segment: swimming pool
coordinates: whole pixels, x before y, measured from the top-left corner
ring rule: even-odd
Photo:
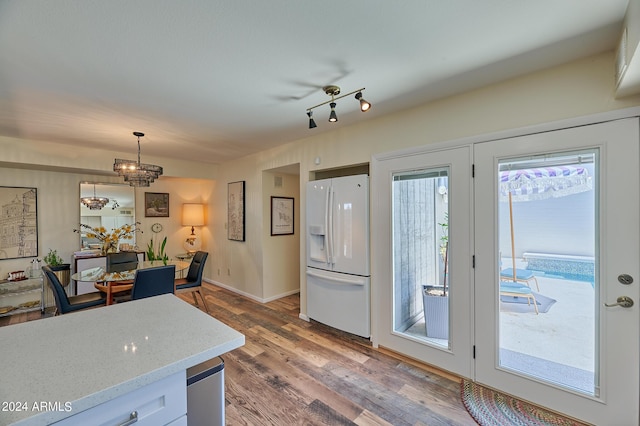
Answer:
[[[523,258],[527,263],[527,269],[532,271],[536,275],[551,278],[563,279],[577,281],[588,282],[593,285],[595,280],[595,262],[593,257],[583,256],[565,255],[542,253],[524,253]]]

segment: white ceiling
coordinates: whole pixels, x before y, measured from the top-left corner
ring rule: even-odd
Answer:
[[[134,160],[137,148],[133,130],[147,133],[141,141],[143,163],[145,154],[218,163],[267,148],[407,108],[434,99],[614,48],[619,37],[628,0],[325,0],[321,1],[163,0],[0,0],[0,135],[129,152]],[[313,111],[318,127],[308,130],[307,108],[330,99],[320,88],[328,84],[340,85],[343,94],[365,86],[364,97],[374,105],[369,113],[360,113],[352,96],[337,101],[338,123],[327,123],[328,105]]]

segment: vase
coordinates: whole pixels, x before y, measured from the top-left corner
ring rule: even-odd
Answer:
[[[104,242],[102,248],[102,255],[105,255],[109,253],[115,253],[118,251],[117,248],[117,244],[114,242]]]

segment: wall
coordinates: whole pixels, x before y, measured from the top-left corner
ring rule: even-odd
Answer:
[[[51,249],[56,249],[61,257],[67,262],[71,262],[73,252],[80,249],[80,236],[72,231],[78,228],[80,221],[79,183],[87,181],[95,181],[107,183],[122,183],[121,178],[60,171],[0,167],[0,186],[37,187],[38,219],[38,243],[40,260]],[[144,232],[138,235],[138,246],[144,251],[153,234],[150,229],[152,223],[161,222],[165,229],[157,237],[168,237],[167,251],[170,257],[185,251],[181,244],[190,232],[190,228],[181,225],[181,204],[187,202],[208,202],[215,190],[215,184],[212,180],[173,178],[161,178],[150,188],[136,188],[136,219],[141,223],[139,228]],[[144,218],[144,191],[149,192],[170,192],[170,218]],[[5,277],[10,271],[27,269],[32,258],[0,260],[0,277]],[[212,245],[213,239],[208,226],[198,229],[198,234],[203,235],[205,250]],[[209,209],[207,224],[213,221],[214,210]]]
[[[300,264],[298,260],[300,245],[300,196],[299,175],[285,174],[274,171],[264,171],[263,176],[262,192],[263,196],[263,227],[262,231],[263,249],[263,278],[262,299],[266,301],[297,292],[300,287]],[[294,197],[294,235],[271,235],[271,196]],[[282,178],[282,186],[276,187],[274,183],[276,178]]]

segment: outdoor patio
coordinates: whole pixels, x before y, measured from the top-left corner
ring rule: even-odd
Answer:
[[[500,303],[500,327],[501,363],[504,367],[533,374],[544,380],[560,383],[588,393],[593,392],[594,352],[594,288],[590,282],[566,279],[554,274],[535,273],[541,291],[536,291],[534,284],[532,289],[539,302],[546,301],[539,306],[540,312],[537,316],[534,309],[526,303]],[[404,333],[416,338],[447,347],[446,340],[426,338],[424,319],[422,318]],[[519,262],[518,267],[527,267]]]

